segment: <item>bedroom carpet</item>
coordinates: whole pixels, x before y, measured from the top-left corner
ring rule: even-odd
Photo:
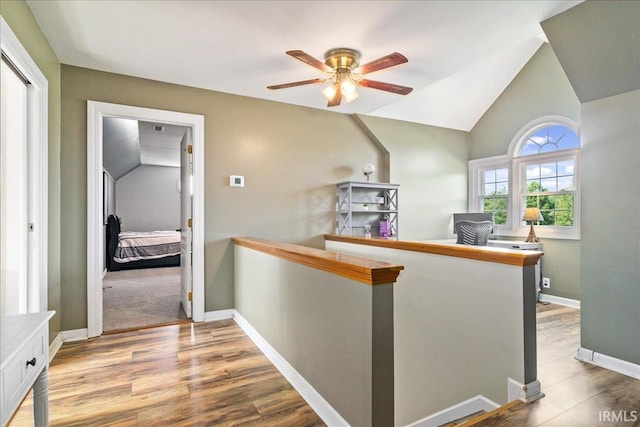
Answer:
[[[187,319],[180,305],[180,267],[164,267],[147,269],[107,272],[103,280],[103,330],[107,332],[159,325],[181,321]]]

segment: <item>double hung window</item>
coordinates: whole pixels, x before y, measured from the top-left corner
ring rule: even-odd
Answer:
[[[526,207],[538,207],[544,219],[535,225],[540,237],[563,238],[579,238],[579,139],[574,127],[567,123],[557,123],[541,120],[524,128],[514,140],[510,149],[511,155],[471,161],[469,171],[470,188],[469,205],[469,212],[491,212],[493,216],[495,233],[506,235],[521,235],[526,229],[527,224],[521,220]]]
[[[491,212],[493,215],[493,221],[495,225],[507,225],[508,221],[509,189],[509,167],[496,168],[486,169],[482,171],[482,187],[481,204],[483,212]]]

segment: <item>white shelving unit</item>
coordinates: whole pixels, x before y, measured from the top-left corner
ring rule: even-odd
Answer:
[[[337,184],[337,234],[363,236],[365,235],[365,226],[370,225],[372,236],[379,236],[379,220],[389,218],[391,237],[398,237],[398,184],[345,181]]]

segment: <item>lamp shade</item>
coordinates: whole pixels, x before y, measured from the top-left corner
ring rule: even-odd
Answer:
[[[530,207],[530,208],[526,208],[522,219],[524,221],[540,221],[544,219],[538,207]]]

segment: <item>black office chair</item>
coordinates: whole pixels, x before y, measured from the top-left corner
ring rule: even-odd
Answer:
[[[457,236],[457,244],[474,245],[482,246],[487,245],[488,238],[492,230],[493,223],[490,221],[482,221],[478,222],[463,220],[455,222],[455,229]]]

